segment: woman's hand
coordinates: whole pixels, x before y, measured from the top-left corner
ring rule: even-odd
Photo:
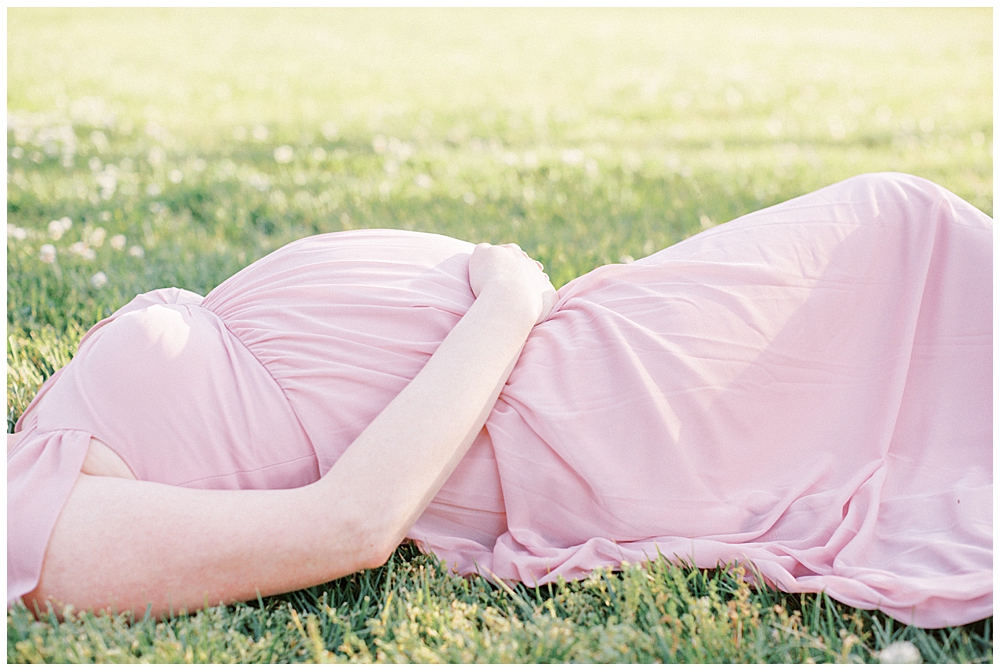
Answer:
[[[469,266],[470,287],[477,298],[485,291],[494,290],[505,290],[513,292],[514,300],[524,300],[527,307],[536,315],[535,324],[539,323],[549,316],[557,300],[556,291],[543,270],[542,264],[532,259],[515,244],[493,245],[483,243],[476,246],[470,259]]]

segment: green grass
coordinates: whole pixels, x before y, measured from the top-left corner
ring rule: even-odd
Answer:
[[[642,256],[719,223],[858,173],[889,169],[934,179],[992,216],[992,10],[370,10],[10,10],[8,14],[8,428],[45,378],[70,359],[84,330],[140,292],[173,284],[204,294],[232,273],[290,240],[313,233],[369,226],[426,230],[477,241],[515,241],[544,263],[557,286],[603,263]],[[729,573],[654,565],[593,574],[587,581],[532,590],[456,578],[404,546],[387,566],[306,591],[154,623],[121,616],[79,614],[36,621],[19,607],[8,613],[8,661],[293,661],[297,660],[528,661],[868,661],[893,640],[913,640],[926,661],[992,661],[992,620],[938,632],[904,627],[882,614],[853,610],[821,597],[749,590]],[[48,224],[65,216],[73,225],[55,240]],[[44,244],[55,245],[56,263],[39,259]]]

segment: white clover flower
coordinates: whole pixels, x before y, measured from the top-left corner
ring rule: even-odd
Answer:
[[[90,233],[88,241],[90,246],[96,248],[101,248],[106,237],[106,233],[105,229],[101,227],[97,227]]]
[[[121,251],[125,248],[126,244],[126,235],[118,234],[111,237],[109,243],[112,248],[117,251]]]
[[[286,164],[291,162],[294,156],[294,151],[292,147],[288,145],[282,145],[274,149],[274,158],[277,163],[282,164]]]
[[[106,285],[108,281],[107,275],[103,271],[99,271],[91,277],[90,282],[94,288],[99,289]]]
[[[268,178],[264,175],[260,174],[252,174],[246,180],[247,184],[260,191],[267,191],[270,185]]]
[[[259,141],[265,141],[269,136],[269,131],[267,127],[261,124],[259,124],[254,126],[252,130],[252,134],[254,138]]]
[[[429,175],[421,173],[417,175],[415,179],[415,183],[421,188],[428,189],[433,185],[433,179]]]
[[[145,254],[142,246],[135,245],[130,247],[128,251],[129,255],[136,258],[143,258]]]
[[[183,179],[183,173],[177,169],[169,171],[168,178],[171,182],[175,184],[179,184]]]
[[[325,160],[327,156],[326,150],[322,147],[315,147],[311,153],[312,158],[316,161],[320,162]]]
[[[148,161],[152,166],[157,166],[163,163],[166,158],[166,152],[162,147],[154,146],[148,151]]]
[[[579,149],[567,149],[560,154],[563,162],[569,165],[578,165],[583,163],[585,157],[583,151]]]
[[[59,240],[63,234],[63,228],[61,222],[58,220],[54,220],[49,222],[48,227],[48,231],[53,240]]]
[[[911,641],[898,641],[891,644],[877,654],[880,663],[887,664],[918,664],[922,663],[922,657],[918,648]]]
[[[97,172],[101,170],[103,166],[102,162],[97,156],[89,158],[88,165],[93,172]]]
[[[87,260],[93,260],[96,258],[96,254],[84,241],[77,241],[70,245],[68,251],[81,257]]]
[[[192,165],[193,169],[197,172],[203,172],[207,168],[208,164],[206,160],[201,158],[198,158],[193,161]]]
[[[336,124],[330,121],[326,121],[321,128],[321,132],[328,141],[332,141],[338,138],[338,128]]]
[[[148,196],[155,197],[162,193],[162,188],[158,184],[152,183],[146,187],[146,193]]]
[[[49,264],[55,263],[56,257],[56,248],[51,244],[45,244],[40,247],[39,257],[42,262]]]
[[[27,231],[23,228],[16,226],[12,224],[7,224],[7,236],[19,240],[24,240],[27,236]]]

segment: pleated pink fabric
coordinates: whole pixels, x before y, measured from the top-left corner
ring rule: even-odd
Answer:
[[[767,581],[785,591],[825,592],[847,604],[881,611],[926,628],[966,623],[992,615],[992,220],[944,189],[917,177],[885,174],[857,177],[712,229],[632,264],[604,266],[562,287],[556,311],[534,330],[482,434],[409,535],[458,571],[535,584],[662,555],[703,566],[751,561]],[[360,432],[414,376],[473,301],[466,273],[471,244],[435,235],[385,230],[320,235],[290,244],[230,278],[204,298],[175,289],[145,294],[88,332],[75,359],[47,383],[18,424],[27,435],[8,457],[8,604],[34,588],[52,527],[79,471],[91,435],[115,448],[140,479],[206,488],[285,488],[310,483],[327,471]]]

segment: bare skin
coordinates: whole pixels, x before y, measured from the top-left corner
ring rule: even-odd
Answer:
[[[290,490],[226,491],[194,490],[138,481],[108,445],[93,440],[84,468],[55,527],[45,555],[40,584],[23,599],[27,605],[43,609],[47,600],[59,611],[65,603],[81,609],[145,612],[149,605],[154,616],[280,593],[317,584],[384,563],[467,451],[484,424],[534,324],[549,315],[556,294],[538,265],[514,246],[479,245],[470,260],[470,283],[477,300],[417,375],[349,447],[326,476],[308,486]]]

